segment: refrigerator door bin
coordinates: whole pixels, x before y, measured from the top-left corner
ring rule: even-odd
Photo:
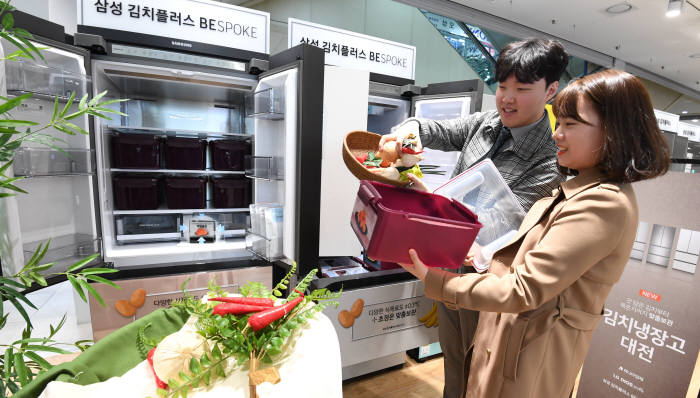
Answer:
[[[281,161],[274,157],[268,156],[245,156],[245,175],[250,178],[273,181],[274,180],[284,180],[284,173]]]
[[[50,62],[46,64],[31,60],[19,59],[4,63],[7,75],[7,88],[8,92],[29,92],[41,94],[50,97],[58,96],[64,99],[69,98],[73,92],[76,98],[80,99],[86,91],[87,83],[87,76],[81,73],[77,62],[71,65],[70,63],[56,66],[47,66],[56,64]]]
[[[56,262],[58,264],[50,270],[51,273],[60,272],[65,270],[73,263],[100,251],[99,239],[91,235],[79,233],[69,235],[55,236],[52,237],[46,255],[41,259],[42,263]],[[37,242],[30,242],[23,245],[24,255],[25,259],[30,259],[34,254],[40,243],[46,243],[44,240]]]
[[[13,171],[16,176],[29,176],[76,175],[86,175],[94,173],[94,166],[92,160],[94,151],[90,149],[65,149],[63,153],[49,148],[21,147],[15,153],[13,164]]]
[[[217,170],[243,171],[245,168],[244,160],[246,156],[251,154],[251,144],[248,142],[240,140],[215,140],[210,143],[211,151],[212,169]]]
[[[251,202],[251,180],[244,177],[215,177],[211,179],[212,183],[213,197],[213,208],[241,208],[248,207]]]
[[[171,177],[166,177],[166,197],[168,209],[206,209],[206,178]]]
[[[157,169],[160,168],[160,138],[152,135],[130,134],[117,134],[112,137],[112,163],[115,168]]]
[[[157,178],[139,177],[113,177],[113,184],[115,209],[120,210],[152,210],[158,208],[158,196],[159,186]]]
[[[351,226],[369,257],[376,260],[400,263],[410,263],[409,249],[416,249],[426,265],[451,268],[458,268],[463,262],[479,230],[482,226],[475,215],[465,206],[458,202],[438,195],[396,187],[371,181],[361,181],[357,199],[351,217]]]
[[[167,169],[194,170],[204,170],[206,166],[206,153],[207,141],[202,139],[198,139],[175,137],[167,137],[165,141],[165,165]]]
[[[282,236],[270,239],[261,236],[250,234],[246,234],[246,248],[255,255],[269,262],[282,258],[282,245],[283,241]]]
[[[259,91],[246,95],[245,100],[246,112],[246,116],[263,119],[276,120],[284,119],[284,91],[278,87],[274,87]]]

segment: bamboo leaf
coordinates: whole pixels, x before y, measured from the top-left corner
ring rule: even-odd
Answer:
[[[83,301],[87,302],[87,299],[83,290],[75,277],[76,276],[70,275],[72,274],[67,274],[67,277],[70,282],[75,290],[76,290]]]
[[[88,135],[89,133],[85,130],[82,128],[70,122],[65,121],[61,124],[65,126],[66,126],[74,131],[80,132],[80,133],[84,135]]]
[[[75,91],[73,91],[70,96],[66,104],[63,109],[58,116],[59,119],[63,118],[66,114],[72,105],[74,101],[75,97]]]
[[[4,379],[8,380],[10,378],[13,361],[13,349],[12,347],[8,347],[5,352],[3,365]]]
[[[56,124],[52,126],[55,128],[55,129],[67,134],[72,135],[76,135],[76,132],[73,131],[68,128],[61,125]]]
[[[32,43],[25,37],[18,35],[15,37],[22,42],[25,45],[33,52],[37,54],[45,63],[47,61],[46,60],[37,47]]]
[[[35,351],[40,351],[56,353],[61,354],[66,354],[71,352],[60,348],[54,346],[32,345],[27,345],[24,349]]]
[[[14,25],[14,18],[12,13],[5,13],[2,18],[2,25],[5,30],[11,30]]]
[[[99,267],[101,268],[86,268],[80,271],[80,274],[85,276],[94,274],[98,274],[115,273],[120,271],[118,270],[119,269]]]
[[[99,253],[96,253],[79,261],[75,263],[70,267],[68,268],[68,272],[71,272],[86,265],[91,262],[98,257],[99,257]]]
[[[97,299],[101,306],[106,307],[106,306],[103,300],[99,294],[89,283],[82,279],[78,279],[79,283],[93,296]]]
[[[86,109],[87,105],[86,105],[88,98],[89,97],[87,93],[85,93],[79,102],[78,107],[81,111],[85,109]]]
[[[86,275],[85,277],[89,280],[91,280],[95,282],[102,283],[110,286],[119,290],[121,290],[121,287],[113,282],[107,279],[94,275]]]
[[[114,100],[110,100],[102,102],[96,105],[99,107],[104,107],[111,104],[121,102],[129,101],[129,99],[112,99]]]
[[[31,277],[41,286],[46,287],[47,285],[45,278],[44,278],[36,272],[30,272],[29,275]]]
[[[29,121],[20,120],[8,119],[0,119],[0,127],[8,128],[12,127],[31,126],[35,126],[39,124],[40,123]]]
[[[48,263],[36,266],[34,269],[36,272],[40,272],[48,270],[53,267],[56,263],[54,262],[50,262],[52,263]]]
[[[50,363],[40,356],[35,353],[31,351],[26,351],[25,350],[24,355],[34,361],[42,367],[42,369],[47,370],[53,367]]]
[[[17,375],[17,380],[21,386],[23,386],[28,383],[27,368],[24,362],[23,355],[20,353],[14,353],[14,365],[15,371]]]
[[[23,289],[27,288],[28,286],[23,285],[11,279],[3,277],[0,277],[0,284],[9,285],[14,286],[18,288]]]
[[[102,97],[107,94],[107,89],[91,99],[88,103],[89,106],[95,106]]]
[[[4,114],[13,109],[23,102],[25,100],[31,97],[32,95],[31,93],[27,93],[8,100],[0,106],[0,114]]]
[[[0,37],[1,37],[7,40],[18,48],[25,53],[29,57],[34,60],[35,59],[34,57],[29,50],[25,49],[27,48],[19,42],[20,38],[18,37],[13,37],[9,34],[3,31],[4,32],[0,32]]]
[[[24,295],[18,292],[12,288],[7,286],[4,286],[0,285],[0,291],[5,292],[5,296],[6,296],[11,299],[9,300],[18,299],[24,302],[29,306],[34,309],[37,309],[33,303]]]
[[[56,121],[58,114],[59,110],[59,106],[58,95],[54,100],[54,107],[50,121],[52,122]]]

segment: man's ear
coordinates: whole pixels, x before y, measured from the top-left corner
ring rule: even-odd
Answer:
[[[556,93],[558,89],[559,83],[558,81],[554,81],[547,87],[546,92],[546,101],[547,103],[553,98]]]

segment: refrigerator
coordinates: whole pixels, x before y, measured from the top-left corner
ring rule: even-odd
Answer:
[[[106,90],[104,99],[129,99],[111,106],[129,116],[114,116],[111,120],[89,117],[72,120],[91,134],[71,136],[52,130],[47,133],[66,140],[65,154],[28,141],[18,150],[13,169],[14,175],[27,177],[16,184],[31,193],[0,201],[3,236],[2,273],[10,276],[22,267],[38,243],[52,239],[45,261],[56,261],[59,272],[79,259],[100,252],[94,264],[119,269],[116,278],[134,278],[229,269],[254,266],[269,276],[272,261],[288,264],[294,259],[304,259],[305,249],[301,235],[313,243],[313,230],[308,224],[316,218],[305,213],[318,201],[323,87],[323,50],[304,44],[272,56],[217,47],[216,56],[200,51],[173,50],[158,46],[164,39],[79,26],[73,44],[65,44],[65,34],[50,38],[34,35],[48,61],[4,62],[2,80],[9,96],[32,91],[33,97],[19,110],[23,119],[44,122],[50,118],[56,94],[63,103],[72,92],[79,99],[86,92],[91,98]],[[34,24],[23,26],[31,32],[39,31],[43,21],[33,18]],[[15,51],[10,43],[1,42],[4,53]]]
[[[369,266],[372,260],[363,255],[361,246],[350,226],[350,218],[360,182],[346,168],[341,158],[342,144],[345,134],[354,130],[364,130],[380,134],[388,134],[391,128],[410,116],[437,119],[457,118],[482,110],[482,103],[492,104],[494,99],[483,95],[483,82],[476,80],[431,84],[425,87],[417,87],[413,81],[327,65],[325,74],[324,107],[324,134],[319,228],[321,232],[318,250],[319,259],[314,265],[325,269],[312,284],[313,288],[343,289],[338,308],[329,307],[324,312],[334,324],[340,343],[344,380],[404,363],[406,351],[438,342],[437,327],[427,327],[420,319],[432,309],[433,301],[425,297],[423,284],[401,268],[376,270]],[[426,175],[425,182],[434,188],[449,180],[459,153],[428,150],[420,165],[432,165],[444,175]],[[330,123],[330,120],[342,120],[342,128]],[[355,274],[355,265],[369,271]]]

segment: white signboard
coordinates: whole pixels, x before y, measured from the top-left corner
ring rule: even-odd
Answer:
[[[125,0],[121,1],[105,0],[78,0],[78,24],[100,28],[132,32],[183,40],[183,42],[173,41],[173,45],[185,48],[193,46],[188,42],[196,42],[268,54],[269,50],[269,13],[207,0]]]
[[[423,326],[419,318],[429,311],[434,302],[424,296],[419,296],[410,298],[365,306],[362,313],[354,322],[352,330],[352,340],[357,340],[419,326]]]
[[[669,132],[676,133],[678,130],[678,124],[680,119],[680,115],[673,114],[666,112],[654,109],[654,112],[658,123],[658,127],[662,130]]]
[[[325,64],[367,70],[374,73],[415,80],[415,61],[416,47],[349,31],[312,23],[292,18],[288,19],[288,44],[290,48],[302,43],[310,44],[325,49]]]
[[[687,137],[689,141],[700,142],[700,126],[682,122],[678,122],[678,135],[681,136]]]

